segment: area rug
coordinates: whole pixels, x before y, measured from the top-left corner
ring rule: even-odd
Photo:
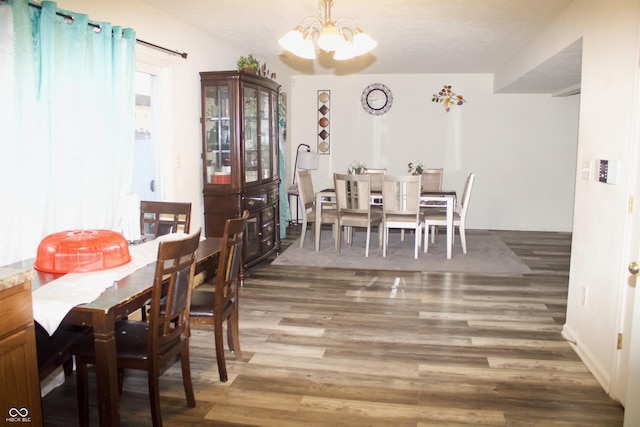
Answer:
[[[369,257],[365,258],[366,233],[362,231],[355,231],[352,245],[343,243],[339,254],[335,251],[331,230],[322,230],[320,252],[314,252],[314,243],[307,232],[303,248],[299,248],[300,240],[296,240],[273,261],[272,265],[290,265],[347,269],[355,270],[360,269],[435,272],[461,272],[507,274],[528,274],[532,272],[500,238],[487,231],[476,232],[467,231],[467,255],[462,252],[459,238],[456,234],[451,260],[446,258],[446,236],[443,231],[438,235],[435,244],[430,244],[426,254],[420,249],[418,260],[413,257],[413,235],[408,231],[403,242],[398,233],[392,231],[386,257],[382,257],[382,249],[378,247],[378,232],[372,232]]]

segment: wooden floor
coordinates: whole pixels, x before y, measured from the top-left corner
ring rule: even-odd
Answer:
[[[178,363],[168,370],[161,378],[162,414],[165,426],[422,426],[445,425],[547,426],[622,426],[623,408],[609,398],[560,334],[565,318],[571,235],[562,233],[516,232],[496,232],[533,271],[531,275],[504,275],[432,273],[410,273],[297,268],[263,264],[253,269],[241,292],[240,337],[244,360],[238,362],[227,352],[229,382],[219,383],[212,334],[207,328],[192,328],[192,373],[198,407],[187,409]],[[151,426],[145,374],[133,373],[127,375],[120,411],[123,426]],[[43,399],[46,427],[77,425],[75,379],[71,377]],[[91,403],[93,425],[97,425],[97,407],[94,397]],[[300,232],[293,229],[285,246]]]

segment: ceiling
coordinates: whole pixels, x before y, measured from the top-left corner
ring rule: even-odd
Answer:
[[[292,74],[353,74],[454,73],[492,73],[496,71],[569,5],[574,0],[335,0],[332,9],[332,21],[345,17],[351,17],[358,26],[379,42],[372,53],[347,61],[334,61],[329,54],[320,54],[315,61],[300,59],[282,49],[277,43],[278,39],[308,16],[318,16],[322,9],[316,0],[236,0],[232,3],[226,0],[142,0],[153,6],[255,56],[262,62],[281,61],[292,69]],[[527,93],[554,93],[579,86],[582,43],[576,42],[521,78],[503,91]]]

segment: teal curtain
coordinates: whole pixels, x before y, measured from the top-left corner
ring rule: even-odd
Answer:
[[[280,179],[279,192],[280,220],[280,238],[282,239],[286,237],[287,226],[291,219],[291,215],[285,181],[286,173],[286,165],[284,149],[284,145],[286,137],[286,98],[283,93],[279,93],[279,175]]]
[[[9,0],[0,15],[10,14],[13,32],[0,32],[0,61],[11,58],[13,65],[13,96],[3,102],[3,109],[12,108],[11,123],[0,117],[0,181],[2,193],[8,195],[3,202],[0,235],[6,236],[0,249],[0,265],[35,256],[38,243],[45,236],[53,232],[75,229],[108,229],[120,231],[122,226],[123,202],[130,185],[133,157],[134,131],[134,112],[135,32],[104,22],[90,21],[87,15],[58,9],[55,2],[43,1],[39,7],[30,6],[27,0]]]

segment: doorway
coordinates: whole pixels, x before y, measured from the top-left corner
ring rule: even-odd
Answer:
[[[140,200],[158,200],[161,193],[159,180],[157,175],[158,167],[157,153],[158,131],[158,76],[150,71],[136,70],[135,87],[135,139],[133,168],[131,190],[131,194],[137,194]]]

